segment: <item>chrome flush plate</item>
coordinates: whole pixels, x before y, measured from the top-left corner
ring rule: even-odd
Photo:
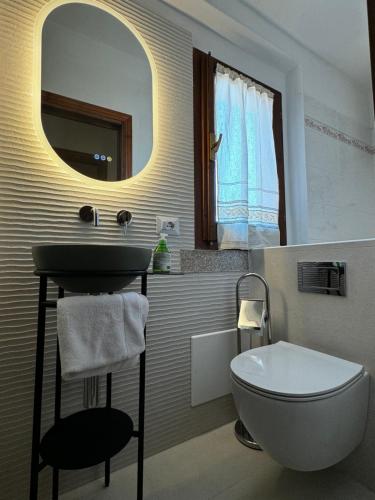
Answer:
[[[298,262],[298,290],[302,292],[314,293],[318,293],[327,295],[346,296],[346,263],[341,261],[333,261],[329,262]]]

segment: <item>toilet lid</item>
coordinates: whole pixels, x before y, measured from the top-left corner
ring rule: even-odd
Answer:
[[[233,359],[231,363],[231,370],[234,375],[246,384],[260,390],[274,394],[292,397],[305,397],[319,395],[334,391],[346,385],[361,374],[364,370],[362,365],[348,361],[313,350],[289,343],[281,341],[274,344],[252,349],[242,353]]]

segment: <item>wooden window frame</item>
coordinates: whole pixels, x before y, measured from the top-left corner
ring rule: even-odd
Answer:
[[[274,94],[273,119],[273,128],[279,186],[279,213],[280,245],[287,245],[285,194],[284,160],[283,143],[282,94],[278,91],[221,61],[195,48],[193,52],[194,115],[194,120],[195,204],[195,247],[202,249],[217,249],[216,197],[215,186],[215,161],[210,159],[210,134],[214,133],[214,79],[217,62],[250,79],[268,89]]]
[[[118,180],[126,179],[132,176],[132,116],[127,114],[67,97],[62,95],[46,91],[42,91],[41,96],[41,109],[43,113],[49,114],[83,122],[89,124],[112,129],[116,129],[120,128],[119,155],[120,162],[119,165]]]

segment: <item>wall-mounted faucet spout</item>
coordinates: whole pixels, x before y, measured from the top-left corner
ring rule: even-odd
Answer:
[[[131,212],[127,210],[120,210],[117,214],[116,219],[118,224],[123,228],[124,236],[126,236],[128,227],[132,224],[133,220],[133,216]]]

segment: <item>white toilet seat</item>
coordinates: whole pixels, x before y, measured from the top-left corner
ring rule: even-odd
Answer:
[[[365,370],[362,365],[286,342],[280,342],[244,352],[234,358],[231,363],[231,373],[233,378],[244,387],[270,397],[293,399],[312,399],[330,395],[345,388],[362,376]]]
[[[297,470],[309,471],[327,468],[345,458],[362,440],[366,425],[369,394],[369,375],[361,365],[285,342],[279,342],[275,344],[253,349],[236,356],[231,363],[232,390],[234,401],[242,423],[260,446],[282,465]]]
[[[359,380],[363,377],[365,372],[361,372],[358,376],[343,386],[338,389],[321,394],[317,395],[295,396],[286,395],[264,391],[261,390],[245,382],[239,378],[235,376],[232,371],[231,376],[232,381],[241,386],[244,390],[261,396],[266,398],[283,401],[292,402],[311,402],[320,400],[335,396],[341,392],[348,389]]]

